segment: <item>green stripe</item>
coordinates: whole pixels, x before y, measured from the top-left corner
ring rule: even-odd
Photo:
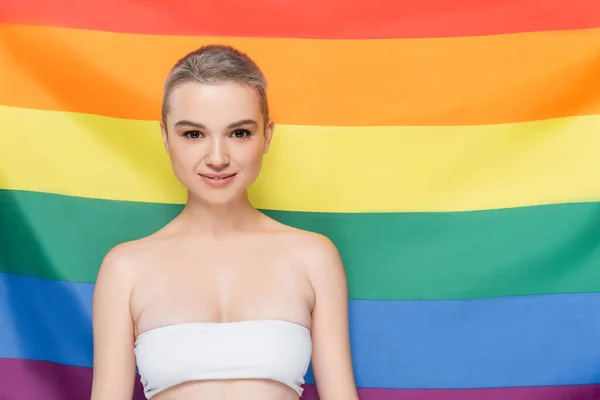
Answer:
[[[484,211],[445,213],[338,214],[267,211],[269,215],[287,224],[327,235],[337,244],[346,265],[351,299],[462,299],[532,294],[600,291],[600,203],[576,203]],[[155,204],[88,199],[30,192],[0,191],[0,271],[59,280],[94,282],[103,255],[113,246],[120,242],[145,236],[158,229],[182,210],[180,205]]]

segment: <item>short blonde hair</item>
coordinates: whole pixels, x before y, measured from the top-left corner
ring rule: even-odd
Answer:
[[[246,54],[230,46],[222,45],[207,45],[189,53],[182,58],[173,66],[166,79],[164,86],[162,106],[162,121],[166,128],[166,118],[170,108],[170,97],[173,90],[184,83],[194,82],[204,84],[217,84],[231,82],[247,85],[255,89],[259,93],[261,111],[265,126],[269,120],[269,110],[267,96],[267,84],[266,77],[256,63]]]

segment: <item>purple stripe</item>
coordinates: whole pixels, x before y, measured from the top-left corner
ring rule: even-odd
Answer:
[[[86,400],[90,398],[92,378],[92,368],[67,366],[49,362],[17,359],[0,359],[0,399],[21,400],[41,399],[46,400]],[[141,384],[138,379],[136,383],[134,400],[145,400]]]
[[[89,399],[92,379],[92,373],[91,368],[66,366],[49,362],[13,359],[0,359],[0,399],[21,400],[41,399],[48,400],[82,400]],[[479,389],[433,390],[359,389],[361,400],[505,400],[595,400],[600,398],[600,385],[588,385]],[[312,385],[307,385],[302,400],[317,400],[316,388]],[[137,379],[133,400],[144,400],[141,384]]]

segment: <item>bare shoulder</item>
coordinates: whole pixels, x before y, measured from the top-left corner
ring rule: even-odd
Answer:
[[[336,246],[330,238],[320,234],[313,233],[306,235],[305,251],[306,253],[305,266],[309,280],[311,281],[317,297],[324,296],[324,292],[333,295],[334,292],[345,298],[347,297],[347,284],[345,270],[340,254]]]
[[[135,278],[141,265],[144,265],[144,260],[152,256],[153,243],[158,239],[153,236],[143,238],[126,242],[117,245],[110,249],[105,255],[101,263],[96,281],[96,287],[100,289],[105,285],[109,286],[113,288],[117,287],[132,286]]]
[[[314,286],[346,285],[346,280],[344,266],[338,249],[332,240],[326,236],[318,233],[303,230],[289,227],[285,230],[287,230],[286,250],[301,262],[301,266],[305,269],[309,279]]]
[[[337,248],[331,239],[324,235],[313,232],[298,230],[296,233],[296,242],[299,247],[298,250],[301,251],[309,265],[307,267],[313,267],[318,269],[324,267],[338,267],[341,261],[339,253]]]
[[[136,260],[141,252],[143,245],[143,239],[134,241],[126,242],[116,245],[107,252],[103,259],[99,269],[98,278],[99,283],[103,280],[111,277],[117,279],[121,279],[133,276],[137,264]]]
[[[119,244],[110,249],[106,254],[101,262],[95,284],[93,296],[93,320],[95,336],[102,336],[105,332],[109,332],[114,329],[114,324],[129,325],[133,321],[131,313],[131,305],[132,295],[142,268],[145,264],[145,259],[152,256],[149,252],[151,239],[145,238]]]

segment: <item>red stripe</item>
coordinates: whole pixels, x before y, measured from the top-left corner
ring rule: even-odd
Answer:
[[[92,379],[92,370],[88,368],[66,366],[48,362],[12,359],[0,359],[0,399],[23,400],[39,399],[50,400],[74,400],[89,399]],[[486,389],[437,390],[401,390],[379,389],[359,389],[360,400],[508,400],[592,400],[600,398],[600,385],[579,385],[577,386],[533,387]],[[315,386],[307,385],[302,400],[318,400]],[[142,388],[138,378],[135,389],[134,400],[145,400]]]
[[[274,1],[270,0],[214,0],[178,2],[176,6],[169,4],[171,0],[147,0],[143,1],[121,0],[2,0],[0,4],[0,22],[66,27],[119,32],[154,34],[222,36],[293,37],[335,39],[358,39],[469,36],[538,31],[593,28],[600,26],[600,8],[597,0],[432,0],[427,1],[407,0],[327,0]]]

